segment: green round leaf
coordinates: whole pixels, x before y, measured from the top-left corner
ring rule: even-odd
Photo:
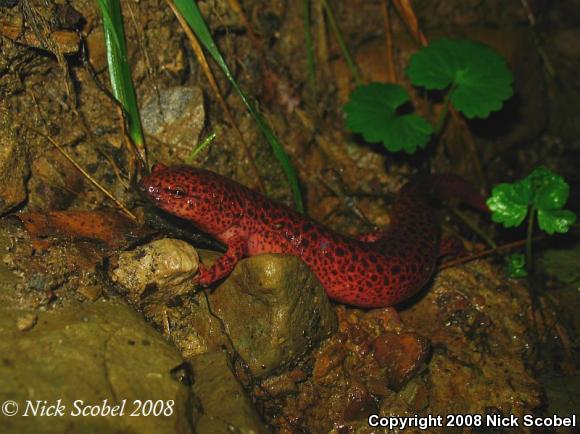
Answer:
[[[486,203],[492,212],[492,219],[494,222],[501,223],[506,227],[512,227],[519,226],[527,214],[530,201],[531,193],[530,183],[521,181],[513,184],[500,184],[494,187],[492,191],[492,195],[487,199]]]
[[[436,89],[444,89],[451,86],[451,104],[469,118],[478,117],[486,117],[493,111],[499,110],[505,101],[513,95],[512,83],[514,78],[503,57],[487,45],[467,40],[452,40],[443,38],[433,42],[428,46],[414,54],[411,58],[407,73],[414,85],[424,87],[429,90]]]
[[[572,211],[559,209],[555,210],[546,210],[538,209],[538,223],[541,229],[549,234],[560,233],[566,233],[576,220],[576,216]]]
[[[350,131],[361,134],[366,141],[373,143],[381,142],[391,152],[403,151],[412,154],[419,148],[424,148],[429,141],[432,130],[431,125],[424,119],[414,114],[400,115],[396,113],[397,108],[409,101],[409,97],[405,89],[398,85],[382,83],[371,83],[367,85],[357,86],[350,95],[350,101],[343,107],[346,114],[346,126]]]
[[[535,192],[534,204],[538,209],[553,210],[561,209],[567,202],[569,195],[569,186],[561,176],[543,167],[539,167],[532,172],[529,176],[532,182],[533,188]]]

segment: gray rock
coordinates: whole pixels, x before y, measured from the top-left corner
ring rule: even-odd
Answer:
[[[167,152],[167,155],[156,155],[160,161],[179,161],[184,162],[192,150],[204,125],[205,119],[205,112],[203,102],[203,94],[200,87],[191,87],[179,86],[154,92],[147,97],[141,113],[145,133],[152,136],[160,142],[171,145],[159,148],[159,152]]]
[[[182,363],[179,353],[127,306],[123,304],[98,302],[91,304],[81,304],[59,310],[39,313],[36,326],[28,331],[19,331],[16,325],[23,312],[14,310],[2,309],[0,313],[0,402],[15,401],[19,407],[18,415],[10,417],[0,414],[0,425],[3,434],[80,432],[85,433],[109,433],[132,432],[143,434],[150,433],[191,433],[196,408],[191,405],[191,390],[171,377],[171,370]],[[85,404],[103,405],[105,399],[109,405],[121,404],[126,399],[124,416],[71,417],[75,400],[83,400]],[[46,400],[48,405],[56,404],[59,399],[65,407],[64,416],[46,417],[23,417],[27,401]],[[164,401],[164,405],[173,400],[171,416],[128,416],[136,407],[134,400]]]

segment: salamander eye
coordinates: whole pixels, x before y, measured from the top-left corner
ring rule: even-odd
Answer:
[[[182,198],[186,196],[186,192],[184,188],[179,186],[174,186],[176,187],[167,188],[168,193],[175,198]]]

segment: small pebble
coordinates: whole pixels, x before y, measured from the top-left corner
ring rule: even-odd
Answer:
[[[87,299],[91,301],[95,301],[101,296],[102,292],[102,287],[97,285],[93,285],[89,286],[82,286],[77,289],[77,292],[83,296]]]
[[[31,329],[36,325],[38,318],[37,314],[35,313],[28,313],[19,318],[18,319],[16,323],[18,330],[23,332]]]

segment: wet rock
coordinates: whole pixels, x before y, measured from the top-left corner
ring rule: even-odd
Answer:
[[[23,312],[4,309],[0,312],[0,402],[13,399],[23,411],[26,400],[46,400],[48,404],[55,404],[59,398],[66,409],[63,416],[50,418],[13,416],[9,418],[0,414],[0,425],[3,433],[124,432],[155,433],[166,432],[187,434],[192,432],[191,425],[196,417],[195,408],[190,407],[191,393],[188,387],[174,380],[171,375],[172,369],[182,363],[181,356],[125,304],[98,303],[80,304],[49,312],[39,312],[37,326],[23,334],[13,326]],[[74,417],[70,415],[76,400],[83,400],[85,405],[103,405],[104,400],[111,405],[121,404],[126,400],[124,417]],[[164,405],[173,405],[170,416],[148,416],[132,417],[128,415],[135,407],[133,402],[137,400],[164,401]]]
[[[205,122],[205,112],[203,102],[203,94],[200,87],[192,87],[179,86],[154,92],[146,98],[141,114],[145,133],[152,136],[162,143],[172,145],[160,147],[156,156],[159,161],[185,162],[195,145]]]
[[[324,342],[304,363],[312,368],[307,378],[293,384],[298,390],[291,394],[274,394],[265,404],[265,416],[279,431],[298,432],[328,432],[338,425],[349,432],[377,432],[368,427],[366,416],[370,411],[384,416],[422,413],[435,414],[463,413],[485,414],[486,408],[496,407],[504,414],[522,415],[536,411],[541,403],[540,387],[528,367],[536,339],[531,334],[531,298],[525,288],[512,281],[506,281],[500,273],[485,262],[474,262],[465,266],[447,269],[437,274],[431,287],[425,288],[423,297],[396,315],[393,309],[377,309],[366,311],[340,306],[336,308],[339,321],[339,331]],[[427,359],[428,340],[432,348]]]
[[[181,297],[182,306],[170,308],[158,306],[147,306],[144,311],[155,319],[156,323],[162,325],[165,316],[173,325],[169,336],[181,352],[184,358],[188,359],[195,356],[210,352],[220,351],[224,349],[232,350],[230,338],[224,333],[221,321],[213,315],[205,292],[200,292],[191,297]]]
[[[365,385],[357,381],[352,381],[347,391],[347,397],[348,399],[343,414],[343,419],[346,421],[351,421],[367,417],[371,414],[376,414],[377,410],[375,401],[365,386]]]
[[[264,376],[287,365],[307,352],[336,329],[336,317],[323,288],[313,274],[301,260],[293,256],[268,254],[255,256],[240,261],[229,277],[210,294],[209,299],[213,313],[222,320],[236,350],[255,376]]]
[[[268,433],[269,431],[260,419],[250,399],[232,372],[226,354],[222,352],[215,352],[201,355],[190,359],[193,370],[194,383],[193,389],[201,404],[203,412],[195,427],[197,433],[202,433],[228,434],[233,432],[240,433]]]
[[[20,204],[25,200],[27,195],[26,186],[26,180],[29,174],[29,168],[27,160],[27,145],[19,141],[17,137],[18,133],[14,127],[10,125],[10,119],[3,114],[0,117],[0,131],[4,131],[0,136],[0,216],[10,211]]]
[[[118,255],[114,265],[109,271],[110,277],[122,290],[130,302],[138,305],[144,298],[149,298],[150,302],[164,304],[177,295],[185,293],[193,289],[193,277],[197,272],[199,264],[199,257],[195,249],[184,241],[166,238],[166,239],[157,240],[128,252],[124,252]]]
[[[401,312],[401,318],[406,325],[431,341],[433,349],[425,379],[429,385],[429,412],[435,414],[449,412],[450,405],[459,412],[483,414],[486,407],[497,407],[507,414],[521,415],[532,412],[541,402],[540,387],[528,367],[533,364],[531,357],[536,350],[533,344],[537,341],[529,325],[534,323],[529,292],[515,281],[508,281],[489,264],[478,260],[465,266],[443,270],[436,276],[433,286],[420,301],[410,309]]]
[[[429,342],[423,337],[414,333],[402,333],[398,335],[394,333],[385,333],[376,338],[373,343],[374,356],[381,367],[386,368],[386,373],[389,385],[397,389],[413,377],[423,364],[429,352]]]

